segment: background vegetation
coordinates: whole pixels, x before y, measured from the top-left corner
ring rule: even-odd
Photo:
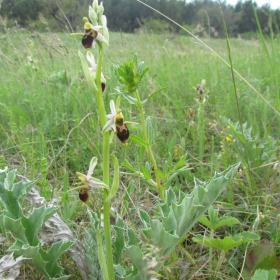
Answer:
[[[259,8],[256,3],[250,1],[239,1],[235,6],[227,5],[225,1],[220,3],[210,0],[195,0],[189,3],[181,0],[144,0],[143,2],[153,7],[182,25],[186,26],[197,34],[210,37],[224,37],[223,24],[220,15],[220,7],[223,11],[228,28],[229,35],[235,37],[241,35],[248,36],[257,31],[257,26],[254,15],[252,3],[255,8],[264,33],[269,34],[270,25],[275,34],[279,32],[278,28],[280,25],[280,10],[271,11],[268,5],[264,5]],[[78,30],[82,27],[81,19],[84,15],[84,11],[88,8],[89,2],[85,0],[61,0],[57,1],[53,0],[3,0],[0,12],[1,17],[8,20],[7,25],[10,27],[16,25],[26,28],[42,31],[42,16],[47,20],[52,31],[65,31]],[[104,0],[104,7],[107,12],[108,26],[111,31],[119,31],[132,33],[141,30],[145,28],[157,33],[168,32],[177,33],[179,31],[178,27],[174,26],[163,20],[160,16],[136,1],[126,0]]]
[[[176,194],[179,190],[189,193],[193,188],[194,176],[204,181],[235,162],[242,161],[241,166],[235,178],[215,206],[220,215],[230,215],[241,221],[237,225],[215,230],[215,237],[222,237],[248,230],[257,232],[264,241],[256,248],[271,248],[273,262],[270,268],[279,269],[279,201],[280,167],[279,74],[280,46],[271,29],[271,37],[264,41],[261,31],[266,27],[261,23],[257,40],[230,39],[233,67],[261,94],[259,95],[238,76],[233,84],[230,68],[204,46],[187,36],[176,36],[172,33],[157,35],[149,29],[142,33],[132,34],[112,32],[103,73],[108,77],[104,96],[106,100],[114,99],[117,80],[114,74],[112,63],[124,62],[136,52],[150,69],[141,86],[140,94],[144,99],[161,87],[168,87],[145,105],[145,114],[151,117],[154,139],[153,147],[160,169],[169,164],[174,165],[181,158],[189,169],[173,177],[169,184]],[[86,172],[91,156],[101,156],[101,132],[92,93],[89,89],[82,72],[77,50],[83,51],[80,40],[66,33],[54,33],[49,30],[50,24],[42,18],[36,24],[45,32],[31,32],[15,27],[2,26],[0,53],[1,57],[0,114],[0,167],[17,168],[21,174],[32,180],[36,179],[40,193],[48,200],[56,198],[61,206],[60,214],[76,233],[79,239],[88,222],[83,203],[79,201],[77,193],[69,193],[68,199],[64,192],[77,181],[74,175],[76,171]],[[154,206],[155,195],[146,182],[129,174],[123,163],[128,160],[136,165],[148,161],[144,150],[130,141],[127,147],[114,140],[112,148],[121,165],[121,186],[113,206],[116,212],[124,214],[127,225],[137,228],[136,212],[130,210],[139,205],[148,212]],[[215,257],[208,263],[210,252],[192,241],[192,236],[209,231],[203,223],[196,226],[172,259],[175,262],[164,268],[163,276],[173,280],[187,275],[208,277],[215,266]],[[237,279],[244,266],[245,245],[226,253],[227,259],[220,271],[220,279]],[[228,49],[225,40],[207,38],[203,40],[222,57],[227,61]],[[121,104],[125,119],[140,122],[138,114],[125,99]],[[102,202],[98,194],[93,194],[88,206],[94,210],[99,209]],[[81,276],[65,259],[64,266],[75,279]],[[26,267],[23,273],[33,279],[38,276],[35,271]],[[197,84],[203,84],[205,91],[202,98],[197,91]],[[94,177],[101,176],[102,171],[96,167]],[[131,127],[131,135],[139,133],[136,127]],[[250,275],[250,265],[247,261],[246,272]],[[201,98],[207,100],[201,108]],[[0,253],[5,252],[6,247],[2,245]],[[70,215],[66,209],[75,209]],[[187,259],[190,254],[194,263]],[[261,98],[265,98],[274,109]],[[239,119],[243,125],[241,129]]]

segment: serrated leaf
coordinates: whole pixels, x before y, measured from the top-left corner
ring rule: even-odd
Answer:
[[[148,147],[149,145],[149,143],[138,137],[134,135],[130,135],[130,138],[129,139],[139,145],[144,147]]]
[[[59,207],[53,207],[47,208],[46,205],[42,205],[42,206],[38,208],[34,208],[30,215],[27,217],[23,216],[22,219],[22,224],[25,229],[26,229],[25,233],[26,239],[27,239],[29,244],[33,246],[37,246],[39,244],[38,233],[41,229],[45,221],[49,218],[56,212]]]
[[[213,225],[213,230],[215,230],[221,227],[226,226],[232,227],[233,225],[240,224],[240,221],[237,219],[233,217],[227,217],[226,216],[222,217],[218,218],[218,219]]]
[[[133,263],[137,268],[141,277],[140,279],[146,279],[146,273],[147,261],[146,257],[145,259],[141,250],[138,246],[133,245],[131,246],[126,247],[126,249]]]
[[[151,220],[150,228],[146,229],[143,229],[142,232],[146,237],[148,239],[152,241],[152,244],[156,244],[157,248],[159,248],[161,255],[166,255],[169,250],[170,247],[175,247],[179,241],[179,236],[176,235],[169,232],[165,229],[163,224],[157,219],[153,219],[155,220]]]
[[[139,214],[142,220],[146,226],[149,226],[151,222],[150,217],[147,212],[141,209],[139,210]]]
[[[27,242],[27,239],[25,235],[25,230],[22,224],[21,219],[13,219],[4,215],[0,215],[0,227],[4,228],[4,229],[8,230],[12,233],[14,237],[19,239],[24,242]]]
[[[3,212],[8,216],[11,218],[16,219],[20,218],[22,214],[21,204],[28,192],[31,188],[33,184],[33,182],[28,182],[28,183],[20,181],[21,182],[14,183],[14,180],[16,175],[16,171],[11,171],[3,174],[2,181],[0,184],[0,201],[4,206],[5,210]]]
[[[224,251],[227,251],[242,244],[258,240],[259,236],[256,234],[248,232],[242,232],[242,233],[232,236],[227,236],[222,239],[218,238],[213,238],[206,236],[200,235],[194,236],[193,241],[199,244],[202,244],[209,247]]]
[[[75,242],[70,241],[66,241],[66,242],[62,240],[53,244],[52,244],[51,248],[46,252],[42,250],[40,252],[43,259],[47,262],[46,266],[46,270],[50,276],[51,277],[56,277],[61,275],[63,271],[63,267],[58,266],[57,262],[58,258],[70,248],[74,243]]]

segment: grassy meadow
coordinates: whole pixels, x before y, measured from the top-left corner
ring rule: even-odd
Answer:
[[[181,158],[188,169],[172,177],[169,184],[175,192],[190,192],[194,186],[194,178],[205,181],[234,163],[241,162],[240,168],[230,184],[214,206],[219,212],[219,216],[229,215],[239,220],[240,224],[231,227],[225,226],[216,230],[213,235],[220,238],[246,231],[258,233],[261,239],[269,243],[275,256],[279,256],[279,249],[280,155],[280,107],[279,94],[280,72],[279,68],[280,54],[280,40],[251,40],[229,39],[233,67],[241,76],[236,75],[233,83],[231,69],[219,57],[193,38],[188,36],[110,33],[110,44],[105,57],[103,72],[107,79],[104,97],[108,105],[110,99],[116,99],[115,89],[118,85],[112,64],[124,63],[137,52],[139,61],[144,61],[149,70],[142,83],[139,92],[142,99],[146,98],[159,88],[166,88],[144,105],[145,117],[150,116],[154,138],[152,148],[160,169],[164,169],[167,162],[174,166]],[[85,53],[79,38],[68,34],[32,33],[13,28],[9,33],[0,34],[1,39],[0,54],[1,63],[0,72],[0,168],[17,169],[20,174],[35,182],[40,193],[48,201],[55,198],[60,207],[59,214],[80,239],[83,234],[83,228],[87,226],[86,208],[75,191],[69,193],[69,200],[65,200],[63,193],[77,182],[75,171],[86,173],[91,158],[95,156],[102,162],[102,129],[99,123],[94,95],[86,83],[77,51]],[[137,228],[137,213],[132,210],[139,205],[149,213],[153,212],[157,194],[145,181],[131,174],[122,163],[126,161],[139,167],[149,160],[143,148],[130,141],[126,147],[115,138],[110,149],[120,162],[120,189],[112,204],[117,213],[125,213],[125,219],[132,227]],[[209,248],[197,245],[191,238],[197,234],[209,234],[209,229],[198,222],[169,262],[161,272],[161,279],[211,279],[213,270],[218,260],[215,249],[209,253]],[[242,279],[239,272],[243,270],[246,255],[256,244],[242,245],[226,252],[226,258],[216,279]],[[226,39],[201,39],[224,59],[229,62]],[[126,120],[141,123],[138,111],[122,97],[121,107]],[[88,206],[95,211],[102,207],[102,196],[98,193],[91,196]],[[66,256],[61,262],[74,279],[82,279],[75,267],[68,264]],[[39,274],[25,265],[21,272],[29,279],[41,279]],[[140,135],[138,126],[131,126],[130,135]],[[75,210],[68,217],[64,209],[74,205]],[[197,92],[197,84],[203,84],[204,92],[202,96]],[[98,165],[94,172],[95,177],[102,176],[102,170]],[[1,245],[0,256],[4,255],[9,243]],[[129,186],[131,199],[124,203]],[[268,268],[280,268],[275,263]],[[131,210],[125,212],[123,206]]]

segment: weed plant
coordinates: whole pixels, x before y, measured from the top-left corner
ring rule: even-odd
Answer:
[[[113,245],[114,272],[121,279],[148,279],[152,277],[159,279],[240,279],[274,279],[274,268],[279,274],[279,200],[280,148],[279,131],[280,127],[279,74],[277,63],[280,58],[280,44],[272,38],[264,38],[259,27],[260,40],[228,39],[228,46],[224,40],[216,39],[202,40],[208,47],[191,37],[170,35],[110,33],[110,44],[103,57],[102,71],[106,78],[106,88],[103,96],[106,112],[110,109],[110,100],[116,100],[122,88],[115,72],[137,54],[138,62],[145,61],[144,67],[150,67],[137,89],[139,100],[144,100],[154,93],[160,91],[141,107],[122,95],[121,104],[126,120],[133,122],[129,127],[131,136],[126,147],[115,138],[109,146],[114,159],[110,167],[110,180],[104,184],[114,185],[119,168],[119,184],[117,193],[105,192],[105,197],[115,196],[111,203],[111,223],[116,225],[111,233],[113,243],[118,242],[119,246]],[[103,192],[95,191],[85,206],[76,192],[67,192],[77,183],[76,172],[85,173],[93,157],[103,162],[104,135],[98,104],[83,72],[77,52],[86,53],[78,38],[65,33],[33,33],[15,28],[1,34],[0,135],[0,169],[17,169],[19,174],[35,180],[37,188],[48,202],[55,198],[60,206],[58,213],[79,239],[84,238],[86,262],[91,275],[111,279],[104,271],[103,265],[110,265],[105,261],[108,250],[95,257],[95,263],[90,261],[97,246],[102,252],[103,226],[100,221],[104,207]],[[176,228],[183,235],[178,243],[160,217],[172,203],[179,209],[185,194],[193,191],[195,177],[197,187],[237,162],[241,163],[234,178],[218,199],[204,215],[187,231]],[[168,248],[152,242],[158,239],[149,230],[155,226],[172,246]],[[13,240],[2,227],[1,232],[7,239],[1,246],[0,253],[3,257]],[[32,272],[27,264],[20,273],[30,279],[40,278],[39,272]],[[102,180],[104,168],[97,164],[93,176]],[[66,266],[73,279],[82,279],[79,271]],[[237,75],[220,58],[227,60],[229,53],[231,58],[230,66],[241,75]],[[156,169],[147,148],[151,148],[156,164]],[[222,223],[214,226],[209,221],[218,221]],[[262,249],[264,253],[262,259],[257,256]],[[62,263],[66,263],[68,256],[62,256]],[[164,186],[162,192],[157,189],[158,184]],[[171,172],[177,166],[182,172]],[[135,260],[132,256],[138,254],[142,257]],[[2,216],[5,209],[3,204],[0,208]],[[263,278],[257,275],[267,275],[273,278]],[[144,123],[149,135],[145,137]],[[198,91],[198,84],[202,86],[203,92]],[[151,184],[150,177],[156,181],[155,185]],[[164,252],[170,253],[168,261]],[[137,250],[139,243],[143,252]],[[142,230],[140,223],[147,225]],[[161,221],[166,228],[159,227]],[[143,123],[142,114],[146,117]]]

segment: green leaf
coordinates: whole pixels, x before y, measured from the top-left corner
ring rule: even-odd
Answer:
[[[247,232],[242,232],[242,233],[232,236],[227,236],[222,239],[218,238],[213,238],[206,236],[200,235],[194,236],[193,241],[199,244],[203,244],[203,245],[223,251],[227,251],[242,244],[255,241],[259,239],[259,235],[253,233]]]
[[[117,158],[113,155],[111,155],[113,161],[114,169],[114,176],[112,186],[108,196],[106,200],[107,201],[108,201],[112,200],[115,196],[118,190],[119,186],[119,166]]]
[[[150,170],[147,169],[143,166],[141,166],[141,170],[143,174],[145,179],[149,181],[151,178]]]
[[[126,247],[126,249],[131,259],[131,260],[138,270],[141,277],[140,279],[146,279],[146,273],[145,273],[147,265],[147,260],[144,256],[141,249],[137,246],[134,245]]]
[[[13,219],[17,219],[21,217],[22,216],[22,212],[21,205],[23,200],[28,192],[31,188],[33,186],[34,182],[28,182],[28,183],[20,181],[21,182],[14,183],[16,173],[15,169],[9,172],[6,171],[1,173],[0,190],[0,204],[3,204],[4,208],[3,214],[4,213],[8,216]]]
[[[53,244],[52,244],[51,248],[46,252],[42,250],[41,249],[40,253],[43,259],[47,262],[46,266],[46,270],[50,276],[51,277],[55,277],[60,276],[63,272],[63,268],[59,266],[58,267],[57,261],[60,256],[64,253],[68,251],[68,249],[75,243],[71,241],[64,242],[66,241],[60,241]]]
[[[274,270],[264,270],[258,269],[254,274],[254,276],[250,279],[253,280],[275,280],[276,278],[277,271],[273,269]]]
[[[136,172],[136,170],[128,161],[124,161],[123,164],[124,167],[133,172]]]
[[[116,222],[114,226],[114,229],[116,233],[116,236],[114,244],[114,252],[115,262],[116,264],[120,264],[122,260],[122,254],[124,247],[124,241],[125,243],[124,236],[124,231],[126,228],[126,226],[122,219],[117,218]]]
[[[148,138],[148,140],[151,145],[155,142],[155,137],[154,128],[153,128],[150,116],[148,116],[145,121]]]
[[[39,244],[38,233],[41,229],[45,221],[49,218],[56,212],[59,207],[53,207],[47,208],[46,205],[42,205],[42,206],[38,208],[34,208],[30,215],[27,217],[23,216],[22,219],[22,224],[25,229],[25,233],[26,239],[27,239],[29,244],[33,246],[37,246]]]
[[[149,143],[138,137],[134,135],[130,135],[130,138],[129,139],[139,145],[144,147],[148,147],[149,145]]]
[[[23,242],[27,242],[27,239],[25,235],[25,230],[22,224],[21,219],[16,219],[16,220],[6,216],[7,215],[0,215],[0,227],[11,232],[13,236],[19,239]]]
[[[173,234],[169,232],[165,229],[163,224],[162,224],[158,219],[151,220],[150,228],[146,229],[143,229],[142,232],[146,237],[147,239],[152,241],[152,244],[155,244],[160,251],[161,251],[161,255],[164,255],[168,253],[170,247],[175,247],[179,241],[180,237],[175,234]]]
[[[152,93],[148,98],[148,100],[152,99],[152,98],[162,91],[166,89],[168,89],[168,87],[163,87],[159,89]]]
[[[223,216],[225,217],[220,217],[213,225],[213,230],[215,230],[221,227],[226,226],[232,227],[233,225],[240,224],[240,221],[237,219],[233,217],[229,217]]]

